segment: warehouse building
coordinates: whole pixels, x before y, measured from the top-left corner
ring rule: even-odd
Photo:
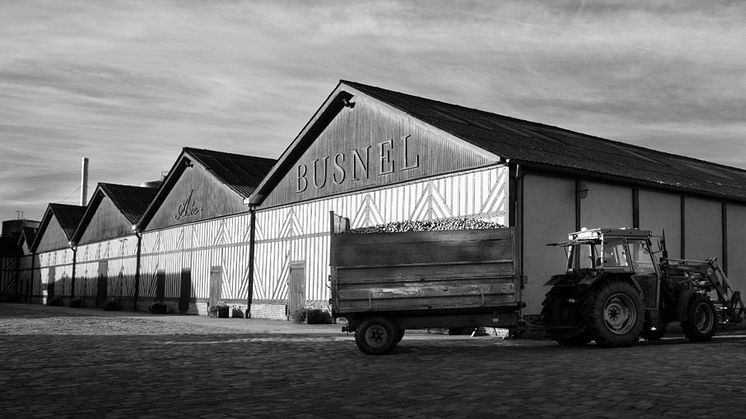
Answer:
[[[54,203],[50,203],[46,210],[31,248],[33,254],[32,261],[32,275],[31,298],[35,301],[39,301],[45,304],[54,300],[62,304],[69,305],[72,295],[72,279],[74,275],[75,253],[70,243],[73,234],[84,214],[86,207]]]
[[[244,203],[273,165],[276,160],[193,148],[184,148],[152,201],[134,227],[141,238],[139,295],[137,300],[138,308],[142,310],[155,301],[165,302],[173,312],[206,314],[208,305],[223,301],[245,312],[249,304],[249,291],[252,214]]]
[[[120,307],[126,309],[134,309],[137,292],[136,283],[140,245],[139,237],[132,228],[142,215],[153,199],[158,189],[154,187],[134,186],[105,183],[99,183],[91,198],[86,210],[71,239],[76,256],[75,261],[74,296],[80,299],[83,307],[101,307],[109,300],[113,301]]]
[[[671,257],[695,259],[718,257],[738,289],[745,287],[746,270],[746,171],[548,126],[342,80],[246,202],[255,212],[252,306],[266,316],[281,318],[302,307],[329,305],[329,211],[351,218],[353,227],[407,220],[422,220],[464,216],[486,219],[515,227],[517,243],[516,274],[522,276],[527,314],[538,314],[546,290],[542,285],[554,274],[564,271],[565,253],[544,244],[567,239],[567,233],[586,227],[639,227],[665,233]]]

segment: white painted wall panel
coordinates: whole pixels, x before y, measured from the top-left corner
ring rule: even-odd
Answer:
[[[254,299],[281,303],[287,299],[287,285],[290,261],[306,261],[306,300],[325,305],[330,296],[328,284],[329,268],[329,213],[333,210],[338,214],[349,217],[354,228],[397,221],[437,219],[450,217],[471,216],[487,219],[506,225],[508,221],[508,167],[498,166],[471,172],[439,177],[395,186],[391,186],[307,202],[294,205],[257,211]]]

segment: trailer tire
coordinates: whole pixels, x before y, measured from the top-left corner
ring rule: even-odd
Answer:
[[[381,355],[389,353],[398,344],[399,329],[395,327],[391,321],[384,317],[371,317],[362,321],[362,322],[355,332],[355,341],[358,347],[363,353],[373,355]]]
[[[398,335],[397,333],[396,343],[398,344],[403,338],[405,334],[405,329],[398,329]]]
[[[576,323],[579,316],[580,309],[571,306],[567,299],[572,298],[569,291],[557,289],[553,289],[547,294],[543,303],[542,316],[544,326],[561,326]],[[546,333],[548,337],[554,340],[561,345],[572,346],[580,346],[589,343],[591,339],[583,325],[575,329],[555,329],[547,328]]]
[[[686,319],[680,324],[686,337],[693,342],[698,342],[709,341],[713,337],[717,320],[716,312],[713,303],[706,295],[700,294],[695,294],[689,301],[687,308]]]
[[[618,347],[634,345],[639,340],[644,324],[644,313],[641,296],[632,284],[623,280],[614,279],[597,284],[589,295],[585,311],[585,316],[589,334],[598,345],[604,347]]]

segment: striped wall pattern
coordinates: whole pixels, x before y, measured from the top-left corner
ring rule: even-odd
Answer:
[[[159,270],[164,270],[166,278],[165,297],[170,299],[179,298],[180,294],[181,271],[185,268],[191,268],[192,291],[191,298],[204,299],[209,297],[210,268],[219,265],[222,269],[222,283],[221,300],[246,300],[248,295],[249,246],[250,240],[250,213],[242,214],[154,231],[147,231],[142,234],[142,246],[140,296],[146,299],[156,297],[157,275]]]
[[[434,178],[390,187],[386,187],[288,206],[257,211],[254,295],[255,300],[283,303],[287,300],[287,293],[290,262],[305,261],[306,285],[305,292],[306,300],[324,303],[330,298],[328,283],[329,269],[329,212],[333,210],[338,214],[349,217],[354,228],[396,221],[441,219],[450,217],[473,216],[508,225],[508,168],[504,166],[493,166],[485,169]]]
[[[79,245],[77,249],[76,266],[75,296],[86,298],[95,298],[97,294],[97,283],[103,261],[106,268],[103,272],[107,279],[107,297],[134,297],[134,281],[137,262],[137,238],[134,234],[129,236],[93,243]]]
[[[18,262],[18,258],[14,257],[0,257],[0,300],[9,300],[15,298],[18,294],[17,274]]]
[[[36,303],[41,302],[41,283],[38,281],[34,281],[34,272],[33,268],[35,255],[31,254],[20,256],[18,275],[19,287],[23,302]]]
[[[70,297],[71,293],[71,282],[73,266],[73,250],[68,248],[45,252],[38,253],[36,263],[34,269],[34,283],[38,282],[41,287],[41,294],[43,297],[43,302],[46,302],[47,286],[50,283],[54,283],[54,292],[55,296],[64,297]]]

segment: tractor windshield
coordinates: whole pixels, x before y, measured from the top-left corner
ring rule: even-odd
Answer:
[[[582,242],[576,242],[569,246],[570,251],[568,255],[568,263],[567,270],[569,271],[587,269],[593,269],[598,268],[598,264],[596,263],[600,253],[600,241],[584,241]]]

